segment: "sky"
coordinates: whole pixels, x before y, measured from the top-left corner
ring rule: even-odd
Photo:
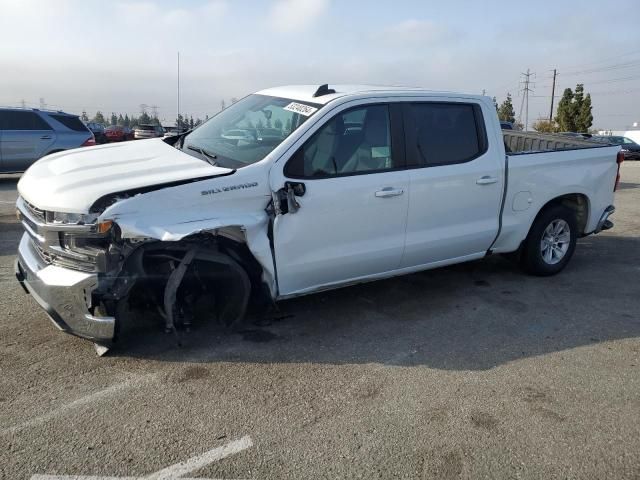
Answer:
[[[71,112],[140,114],[140,105],[156,106],[162,124],[172,124],[177,114],[177,52],[180,52],[180,113],[202,118],[220,111],[220,103],[271,86],[291,84],[354,83],[419,86],[427,89],[494,95],[500,103],[511,92],[517,115],[522,107],[523,72],[532,71],[528,123],[549,115],[553,69],[558,69],[556,96],[582,82],[592,97],[595,128],[622,129],[640,121],[640,37],[638,0],[508,2],[504,1],[356,0],[0,0],[0,106],[38,106],[42,97],[47,107]]]

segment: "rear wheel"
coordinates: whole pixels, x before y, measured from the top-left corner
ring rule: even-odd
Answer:
[[[524,244],[521,259],[521,264],[525,271],[533,275],[544,276],[553,275],[560,272],[568,263],[575,249],[578,234],[577,223],[574,212],[570,209],[561,205],[555,205],[541,212],[534,222]]]

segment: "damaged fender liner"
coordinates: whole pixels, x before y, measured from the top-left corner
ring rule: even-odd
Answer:
[[[90,213],[101,213],[114,202],[115,198],[123,196],[127,196],[128,197],[151,192],[163,189],[184,185],[191,183],[232,175],[236,172],[236,168],[226,173],[212,175],[174,181],[134,188],[122,191],[114,192],[102,196],[95,201],[89,210]]]
[[[191,244],[177,246],[183,253],[166,255],[164,248],[168,246],[160,243],[154,245],[148,250],[142,247],[134,252],[130,258],[133,263],[132,268],[136,272],[133,276],[133,282],[126,282],[126,287],[116,296],[127,301],[133,287],[140,281],[154,276],[154,272],[146,271],[143,265],[143,256],[158,257],[157,262],[163,257],[171,261],[167,262],[171,267],[157,298],[161,316],[165,319],[165,329],[167,333],[172,331],[177,335],[176,327],[180,320],[183,303],[186,297],[179,295],[179,291],[191,275],[191,286],[193,286],[193,278],[197,278],[199,286],[204,288],[198,292],[197,296],[206,295],[219,305],[215,310],[216,319],[229,329],[234,326],[245,316],[252,290],[252,284],[246,269],[229,254],[201,244]],[[223,282],[212,289],[212,282]],[[124,320],[123,315],[116,315],[118,321]],[[188,329],[190,321],[182,324]]]

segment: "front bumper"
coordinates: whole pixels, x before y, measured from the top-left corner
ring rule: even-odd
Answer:
[[[108,343],[113,340],[115,331],[115,317],[97,317],[90,313],[93,291],[98,287],[98,276],[94,273],[86,273],[56,266],[44,264],[41,258],[34,250],[28,234],[24,233],[19,246],[18,257],[15,264],[16,276],[23,287],[47,313],[53,322],[59,329],[71,334],[100,343]]]

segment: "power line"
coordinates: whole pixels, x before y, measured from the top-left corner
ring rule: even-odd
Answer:
[[[576,69],[588,67],[599,64],[609,62],[613,60],[632,55],[640,54],[640,50],[631,50],[633,51],[628,51],[624,53],[603,59],[583,64],[577,64],[566,66],[566,68],[571,69]]]
[[[635,60],[633,61],[627,62],[609,65],[604,66],[600,67],[581,70],[577,70],[565,72],[564,75],[570,76],[583,75],[613,71],[615,70],[640,67],[640,60]]]

